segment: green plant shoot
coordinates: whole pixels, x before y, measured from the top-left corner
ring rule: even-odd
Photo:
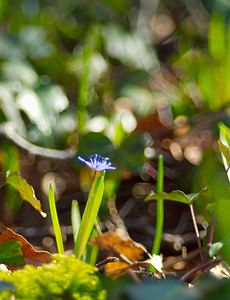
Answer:
[[[71,219],[73,235],[74,242],[76,241],[80,226],[81,220],[81,218],[79,206],[77,200],[73,200],[72,202],[71,211]]]
[[[62,236],[59,222],[57,213],[55,200],[54,191],[52,184],[50,183],[48,199],[49,199],[49,203],[51,216],[53,228],[55,236],[58,252],[60,254],[64,254],[64,249]]]
[[[164,204],[163,199],[159,199],[157,202],[157,214],[156,225],[154,242],[153,243],[152,254],[158,255],[159,254],[162,237],[163,230],[164,216]],[[158,165],[157,184],[157,193],[162,192],[163,192],[164,180],[164,160],[163,155],[160,155],[158,159]]]
[[[86,206],[83,215],[78,234],[77,239],[75,243],[74,253],[76,257],[80,259],[84,253],[90,236],[99,210],[104,190],[104,180],[105,172],[104,170],[101,172],[95,171],[94,174]]]
[[[99,248],[95,246],[91,246],[91,245],[87,247],[87,249],[85,261],[86,262],[92,265],[95,265],[96,263],[96,261],[98,256]],[[91,238],[99,236],[99,233],[98,233],[96,228],[94,227],[93,227],[90,237]]]

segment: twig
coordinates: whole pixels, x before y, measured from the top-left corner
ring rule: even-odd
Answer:
[[[4,135],[6,137],[18,146],[32,154],[49,158],[64,160],[72,158],[76,153],[76,149],[70,148],[66,150],[59,150],[42,147],[33,144],[29,142],[24,138],[17,133],[14,125],[10,122],[5,122],[7,123],[2,123],[0,126],[0,134]]]
[[[102,261],[98,262],[96,265],[96,266],[100,271],[104,266],[105,264],[113,262],[118,262],[119,260],[119,258],[117,257],[108,257]]]
[[[195,215],[194,211],[193,204],[189,204],[190,209],[193,223],[196,235],[197,242],[200,255],[200,259],[202,264],[204,261],[203,256],[203,252],[201,243],[200,236],[197,224]]]
[[[141,281],[133,270],[129,269],[128,269],[127,273],[132,279],[135,283],[139,284]]]
[[[209,261],[198,266],[188,272],[184,275],[182,276],[180,280],[185,282],[186,281],[194,274],[198,271],[202,270],[206,270],[208,268],[213,267],[220,263],[223,260],[219,258],[218,259],[211,261]]]
[[[163,269],[165,270],[170,268],[174,266],[177,263],[183,261],[188,261],[188,260],[193,258],[199,255],[199,253],[200,253],[198,249],[197,249],[193,251],[189,253],[188,253],[186,257],[181,256],[177,257],[170,262],[168,263],[164,263]]]
[[[210,228],[208,240],[208,247],[210,248],[212,246],[214,238],[214,219],[212,219],[210,224]]]

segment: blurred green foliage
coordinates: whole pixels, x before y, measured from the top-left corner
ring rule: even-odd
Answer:
[[[29,142],[46,148],[65,149],[74,146],[79,154],[86,156],[93,153],[99,153],[110,157],[117,169],[114,173],[109,174],[105,181],[105,198],[114,198],[125,170],[140,175],[147,160],[156,158],[159,153],[163,151],[177,159],[170,147],[162,150],[158,140],[161,135],[171,140],[183,154],[178,160],[185,159],[194,166],[188,172],[190,177],[182,176],[179,180],[179,184],[186,187],[186,193],[191,193],[208,186],[210,190],[195,201],[197,211],[205,218],[207,223],[216,218],[218,231],[213,242],[220,242],[224,245],[222,249],[225,258],[229,257],[229,236],[227,231],[229,227],[229,182],[217,149],[218,129],[217,124],[221,121],[229,127],[230,81],[230,29],[229,25],[230,7],[228,1],[220,0],[174,1],[94,0],[67,1],[57,0],[28,0],[8,1],[0,0],[1,39],[0,48],[0,134],[7,136],[2,125],[6,122],[11,122],[17,134]],[[16,172],[20,170],[20,149],[7,141],[0,149],[1,170],[5,171]],[[13,191],[9,190],[10,207],[16,211],[19,206],[19,202]],[[194,145],[200,157],[195,163],[185,154],[190,149],[195,157]],[[184,135],[176,132],[180,120],[188,130]],[[221,152],[226,158],[226,149],[229,145],[223,144]],[[196,141],[208,136],[203,146]],[[81,180],[82,190],[87,189],[87,184]],[[184,286],[180,285],[178,290],[184,292]],[[211,142],[207,142],[210,136]]]
[[[80,154],[86,155],[96,153],[109,156],[118,170],[116,174],[110,176],[115,183],[112,195],[119,184],[123,170],[128,170],[133,173],[140,173],[146,161],[157,156],[160,151],[154,143],[155,124],[152,120],[146,128],[142,123],[146,118],[158,115],[163,127],[175,128],[177,117],[184,117],[191,127],[196,125],[196,116],[206,112],[220,113],[219,117],[211,123],[212,128],[205,128],[217,135],[216,124],[220,119],[229,125],[229,113],[221,113],[229,104],[230,95],[229,52],[230,31],[228,17],[229,6],[223,1],[179,1],[175,3],[163,0],[155,7],[153,3],[148,7],[144,1],[84,1],[20,0],[16,2],[8,1],[0,1],[0,15],[2,25],[0,51],[0,125],[7,121],[12,123],[18,135],[23,137],[31,143],[50,148],[63,149],[74,146]],[[209,167],[216,175],[221,165],[221,161],[209,158],[217,155],[210,144],[210,150],[202,151],[203,161],[197,168],[199,176],[195,178],[194,187],[189,186],[189,193],[211,185],[210,198],[215,199],[212,181],[207,181]],[[7,159],[6,149],[1,147],[3,170],[20,169],[19,163],[12,165],[12,161],[18,161],[16,148],[11,144],[12,159]],[[145,150],[149,148],[152,152],[148,155]],[[196,11],[200,11],[200,20]],[[164,46],[169,48],[165,53]]]
[[[183,35],[178,42],[178,54],[173,57],[173,66],[176,77],[171,81],[163,77],[164,84],[155,84],[155,79],[164,69],[158,57],[153,41],[157,39],[154,26],[147,35],[143,35],[143,27],[138,23],[142,13],[139,1],[95,1],[91,3],[87,1],[74,2],[29,0],[21,0],[16,3],[1,1],[0,14],[3,26],[0,53],[1,64],[0,69],[0,106],[1,110],[0,121],[12,121],[18,133],[33,143],[52,148],[67,148],[72,142],[71,135],[75,130],[79,144],[79,152],[85,152],[85,146],[94,145],[94,151],[111,155],[115,148],[121,148],[120,156],[130,160],[125,167],[134,171],[138,160],[143,165],[143,149],[146,145],[137,134],[133,134],[140,117],[151,115],[161,107],[161,102],[173,112],[174,117],[183,113],[190,116],[208,109],[217,110],[229,103],[229,83],[228,64],[229,30],[220,14],[214,14],[210,23],[207,47],[203,47],[203,42],[193,48],[193,40],[206,38],[198,33],[198,27],[192,35],[191,27],[179,27],[175,36]],[[173,25],[173,10],[170,17],[171,6],[166,0],[159,3],[159,13],[167,14]],[[134,140],[137,160],[127,156],[127,145],[125,141],[129,137]],[[107,138],[110,145],[103,145],[99,142]],[[187,6],[181,3],[178,8],[183,11]],[[149,17],[148,22],[153,21],[154,15]],[[142,150],[142,155],[137,154]]]

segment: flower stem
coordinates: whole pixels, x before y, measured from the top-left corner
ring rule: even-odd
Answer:
[[[155,236],[152,250],[152,254],[158,255],[159,254],[162,237],[163,230],[164,216],[164,204],[163,199],[161,199],[157,201],[157,216],[156,223]],[[160,155],[158,159],[158,165],[157,184],[157,192],[163,192],[164,180],[164,160],[163,155]]]
[[[103,172],[94,172],[94,173],[90,190],[86,206],[84,211],[79,230],[77,238],[75,243],[74,254],[80,259],[85,252],[86,247],[96,219],[99,210],[103,195],[104,187],[104,181],[105,171],[101,171]]]

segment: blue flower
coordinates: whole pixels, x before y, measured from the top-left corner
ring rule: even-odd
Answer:
[[[92,154],[86,159],[81,158],[83,157],[78,156],[78,159],[83,162],[88,166],[95,171],[112,170],[116,169],[115,167],[111,165],[111,163],[107,157],[104,157],[98,154]]]

